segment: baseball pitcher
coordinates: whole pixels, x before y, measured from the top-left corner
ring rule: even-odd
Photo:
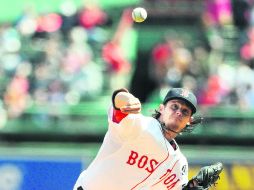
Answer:
[[[188,181],[188,163],[186,157],[182,154],[178,145],[174,139],[181,132],[190,129],[195,124],[200,122],[200,118],[194,119],[193,114],[196,112],[197,102],[195,95],[191,92],[185,89],[179,88],[171,88],[152,117],[148,117],[141,114],[141,106],[140,101],[125,89],[120,89],[115,91],[112,96],[112,107],[108,113],[108,130],[98,154],[86,170],[82,172],[77,180],[73,190],[206,190],[217,181],[222,170],[222,164],[218,163],[210,166],[203,167],[195,177]]]

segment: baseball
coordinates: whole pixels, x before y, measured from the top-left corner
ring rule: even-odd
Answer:
[[[132,17],[134,21],[139,23],[144,21],[147,17],[147,12],[144,8],[140,7],[136,7],[138,8],[133,9],[132,13]]]

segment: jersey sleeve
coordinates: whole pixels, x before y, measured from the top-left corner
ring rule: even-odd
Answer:
[[[108,131],[120,140],[128,140],[133,139],[137,137],[144,126],[142,124],[142,114],[124,114],[119,110],[114,109],[113,106],[112,106],[109,111],[108,116],[108,122],[109,124]]]
[[[125,118],[128,114],[125,114],[123,113],[119,110],[117,110],[113,108],[113,110],[112,121],[116,123],[120,123],[121,120]]]

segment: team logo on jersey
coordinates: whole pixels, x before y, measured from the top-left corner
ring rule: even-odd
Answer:
[[[185,164],[182,168],[181,173],[183,175],[185,175],[187,167]]]
[[[185,89],[184,88],[180,94],[182,96],[186,98],[190,95],[190,92],[187,90]]]

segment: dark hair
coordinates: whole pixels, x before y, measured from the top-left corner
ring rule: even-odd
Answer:
[[[161,113],[156,109],[155,108],[153,115],[152,113],[152,117],[158,120],[161,115]],[[161,104],[165,105],[169,102],[167,101],[165,102],[164,102]]]
[[[158,118],[162,115],[161,114],[158,110],[153,110],[155,111],[152,115],[153,118],[158,119],[160,119]]]

